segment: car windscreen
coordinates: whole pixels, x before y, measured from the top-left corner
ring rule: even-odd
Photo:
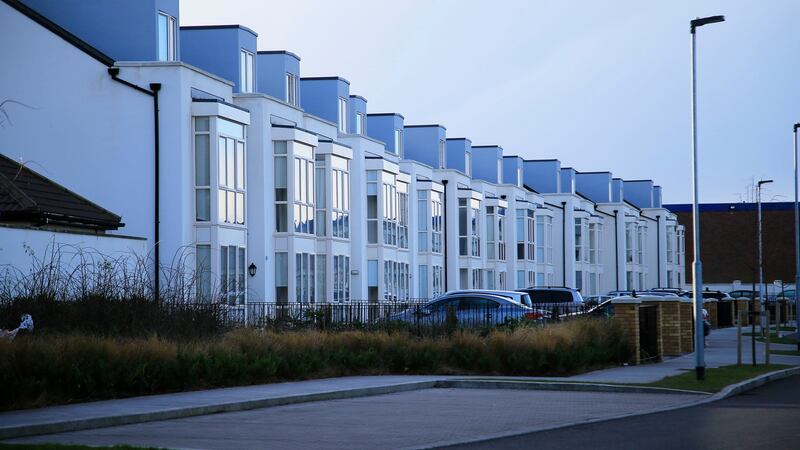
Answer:
[[[536,289],[526,290],[526,292],[530,295],[532,303],[570,303],[575,302],[571,291],[563,290]]]

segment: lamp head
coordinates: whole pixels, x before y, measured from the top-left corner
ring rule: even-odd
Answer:
[[[717,16],[712,16],[701,18],[696,18],[690,21],[690,33],[694,34],[696,28],[705,25],[714,23],[723,22],[726,18],[722,15],[715,15]]]

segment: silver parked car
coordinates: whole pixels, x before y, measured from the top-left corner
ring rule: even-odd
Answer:
[[[450,320],[455,319],[457,325],[467,327],[477,327],[501,325],[513,320],[521,320],[542,321],[545,317],[540,312],[519,303],[507,297],[492,294],[475,292],[465,292],[463,293],[447,293],[423,305],[415,306],[391,317],[390,320],[399,321],[415,324],[436,326],[445,324]]]
[[[474,290],[461,290],[451,291],[442,295],[442,297],[455,294],[470,293],[478,293],[496,295],[509,298],[514,301],[528,307],[533,307],[533,305],[530,297],[527,293],[515,291],[501,290],[484,290],[476,289]]]

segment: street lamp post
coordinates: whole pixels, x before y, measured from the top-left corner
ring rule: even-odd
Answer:
[[[798,153],[797,132],[800,127],[800,122],[793,125],[794,164],[794,188],[795,202],[794,206],[795,222],[794,230],[795,234],[795,253],[796,265],[795,288],[795,313],[797,349],[800,353],[800,318],[797,313],[800,313],[800,208],[798,205]]]
[[[691,94],[692,110],[692,158],[693,180],[692,186],[693,192],[693,249],[694,253],[693,268],[693,282],[695,315],[695,362],[697,379],[702,380],[705,376],[703,315],[702,282],[702,265],[700,257],[698,183],[697,117],[696,94],[696,28],[705,25],[725,21],[723,15],[695,19],[690,21],[691,45],[691,74],[692,90]]]
[[[757,206],[758,240],[758,258],[759,280],[759,285],[761,290],[761,308],[760,315],[761,333],[764,334],[765,327],[769,333],[769,324],[765,324],[765,318],[766,300],[767,292],[763,277],[763,251],[762,228],[761,188],[765,184],[772,183],[774,180],[760,180],[757,184]]]

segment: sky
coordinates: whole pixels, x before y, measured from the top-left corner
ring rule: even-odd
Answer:
[[[368,98],[368,112],[399,112],[409,124],[439,123],[446,127],[448,137],[469,137],[474,145],[501,144],[505,155],[517,154],[527,159],[559,158],[563,166],[582,171],[609,171],[622,179],[651,179],[663,187],[663,203],[691,203],[691,149],[690,18],[724,14],[727,21],[697,29],[699,188],[701,203],[751,201],[753,180],[774,179],[762,192],[763,201],[794,201],[792,124],[800,121],[800,80],[798,76],[800,0],[672,0],[668,2],[630,1],[524,0],[407,0],[399,1],[361,0],[267,2],[256,0],[182,0],[181,25],[241,24],[258,32],[258,50],[289,50],[301,56],[301,76],[342,76],[351,82],[350,92]]]

